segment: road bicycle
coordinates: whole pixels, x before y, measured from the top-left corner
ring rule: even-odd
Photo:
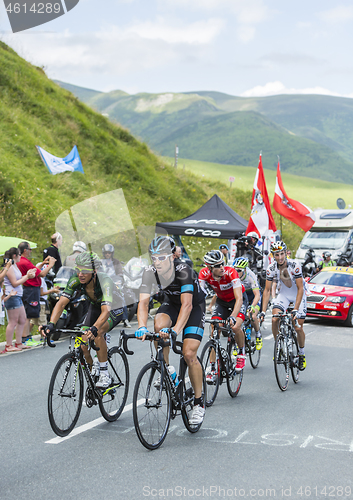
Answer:
[[[81,345],[88,345],[81,337],[83,333],[80,329],[60,330],[59,334],[65,334],[70,335],[69,352],[65,354],[58,360],[51,377],[48,394],[48,414],[51,427],[57,435],[63,437],[68,435],[74,428],[78,420],[82,407],[84,395],[86,406],[90,408],[98,404],[102,415],[107,421],[112,422],[117,420],[121,414],[127,400],[129,385],[129,368],[126,355],[121,346],[125,334],[124,330],[120,330],[119,344],[108,349],[108,371],[112,381],[107,389],[99,389],[94,386],[100,376],[92,376],[90,368],[82,352]],[[47,335],[47,342],[50,347],[56,347],[49,337],[52,335]],[[90,346],[95,350],[100,350],[94,346],[94,342],[90,342]],[[84,375],[87,387],[84,394]]]
[[[256,349],[256,335],[255,330],[250,318],[250,313],[251,307],[250,309],[250,305],[247,310],[247,313],[243,322],[242,327],[245,337],[245,351],[249,356],[251,366],[255,369],[258,367],[260,361],[261,353],[261,349],[259,350]]]
[[[206,406],[211,406],[215,401],[220,385],[226,380],[229,395],[234,398],[238,395],[243,379],[243,369],[239,372],[235,372],[236,358],[232,353],[235,343],[234,334],[230,326],[228,321],[216,319],[206,320],[206,322],[214,326],[213,334],[206,343],[201,354],[201,362],[205,372],[210,366],[210,358],[215,359],[215,372],[213,382],[207,382]],[[227,345],[225,349],[221,344],[221,334],[227,335]]]
[[[187,430],[191,433],[196,433],[201,427],[202,423],[195,425],[189,424],[189,416],[193,408],[194,400],[194,391],[188,375],[188,368],[182,353],[182,342],[177,341],[174,332],[170,332],[170,341],[173,351],[180,356],[179,371],[177,376],[178,386],[174,381],[163,356],[163,347],[170,344],[154,332],[147,332],[146,340],[157,341],[157,352],[155,356],[152,342],[150,343],[151,349],[151,361],[142,368],[136,380],[133,397],[133,419],[136,432],[141,444],[149,450],[153,450],[159,448],[166,438],[171,420],[181,413],[183,422]],[[133,333],[124,338],[124,349],[127,350],[126,343],[128,338],[135,338]],[[205,392],[205,377],[203,372],[203,399]]]
[[[292,320],[292,316],[290,312],[286,312],[273,315],[274,318],[280,318],[279,329],[274,346],[274,366],[276,378],[279,388],[283,391],[287,390],[289,379],[289,369],[291,372],[292,378],[294,383],[299,382],[299,350],[297,338],[297,334],[293,326]],[[296,320],[296,326],[300,325]]]

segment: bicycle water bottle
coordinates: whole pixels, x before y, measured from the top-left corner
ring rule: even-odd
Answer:
[[[252,327],[248,326],[245,331],[246,337],[248,341],[251,341],[251,328]]]
[[[175,369],[173,366],[169,366],[168,369],[176,388],[179,384],[179,380]]]

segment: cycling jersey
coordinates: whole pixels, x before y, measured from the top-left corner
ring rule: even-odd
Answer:
[[[241,287],[242,293],[244,293],[245,289],[240,280],[239,276],[237,272],[234,268],[229,266],[224,266],[224,274],[218,281],[214,278],[210,269],[206,267],[201,269],[199,274],[199,278],[200,284],[202,289],[205,289],[205,283],[209,284],[215,292],[218,298],[225,302],[229,302],[235,299],[233,289]]]
[[[92,305],[101,307],[103,305],[108,305],[114,310],[122,308],[124,305],[123,297],[110,277],[104,273],[98,272],[94,288],[94,300],[86,294],[86,285],[81,283],[76,273],[68,281],[65,289],[62,293],[62,296],[71,299],[75,291],[81,291],[81,293],[85,294]]]
[[[301,266],[297,261],[293,260],[287,259],[287,268],[280,272],[276,261],[269,265],[267,269],[266,276],[266,280],[271,282],[274,280],[277,282],[281,281],[290,289],[292,285],[296,286],[296,279],[300,278],[304,281],[302,274],[302,270]],[[288,285],[290,280],[291,284],[289,287]]]
[[[241,281],[244,287],[246,292],[253,290],[259,289],[259,287],[258,280],[256,274],[250,269],[245,267],[243,275],[240,278]]]
[[[153,286],[157,287],[159,291],[163,291],[165,295],[165,301],[180,307],[181,305],[181,294],[185,293],[189,293],[193,295],[193,306],[205,301],[205,293],[201,288],[196,274],[191,267],[177,259],[173,261],[174,269],[174,276],[172,282],[163,280],[163,276],[159,276],[155,267],[151,265],[145,268],[142,279],[142,284],[140,289],[140,293],[145,293],[151,295]]]

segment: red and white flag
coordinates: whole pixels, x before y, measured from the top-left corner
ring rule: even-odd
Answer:
[[[299,202],[289,198],[285,192],[282,182],[280,171],[280,163],[278,161],[275,193],[273,202],[273,206],[276,212],[293,222],[300,227],[306,232],[309,231],[314,224],[316,219],[313,211],[305,205]]]
[[[247,234],[252,231],[255,231],[259,236],[259,238],[269,235],[269,231],[276,231],[276,226],[272,214],[266,186],[262,162],[262,156],[260,153],[258,169],[255,178],[252,198],[251,213],[246,233]]]

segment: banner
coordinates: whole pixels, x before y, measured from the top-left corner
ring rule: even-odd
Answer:
[[[276,212],[293,222],[300,227],[306,232],[309,231],[314,224],[316,219],[314,212],[310,208],[303,204],[288,197],[283,187],[280,171],[280,163],[278,160],[276,183],[275,193],[273,202],[273,206]]]
[[[64,158],[59,158],[52,155],[39,146],[36,146],[42,160],[48,169],[50,173],[54,175],[67,171],[76,171],[84,173],[80,157],[78,151],[76,144],[70,153]]]
[[[251,213],[247,229],[245,235],[254,230],[260,237],[269,235],[271,231],[276,231],[276,226],[272,214],[266,186],[262,162],[262,156],[260,153],[258,169],[255,178],[252,198]]]

